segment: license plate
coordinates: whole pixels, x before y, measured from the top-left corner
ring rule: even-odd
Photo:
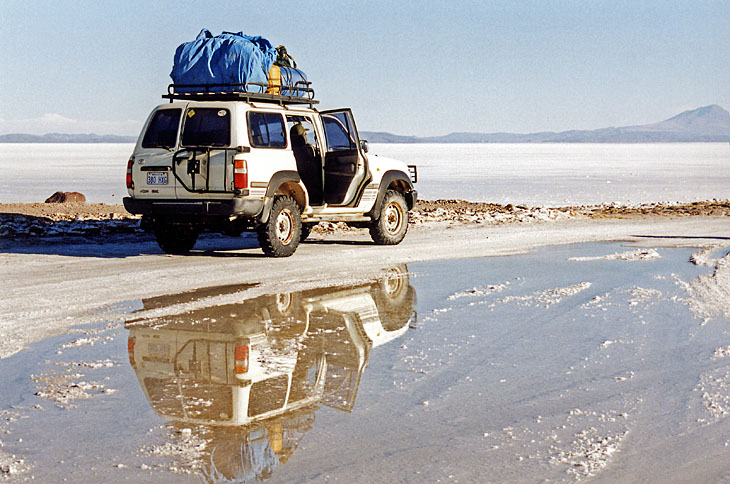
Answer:
[[[168,172],[147,172],[147,185],[168,185]]]

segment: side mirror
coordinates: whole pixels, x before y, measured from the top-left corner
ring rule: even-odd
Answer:
[[[191,159],[192,153],[186,150],[187,149],[183,149],[178,151],[173,155],[173,162],[180,163],[183,161]]]
[[[360,140],[360,146],[363,152],[368,153],[369,149],[368,148],[368,144],[367,140]]]

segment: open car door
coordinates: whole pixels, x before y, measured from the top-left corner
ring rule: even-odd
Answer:
[[[369,181],[370,177],[367,160],[361,152],[359,139],[352,114],[348,108],[321,112],[321,117],[325,133],[324,182],[324,198],[326,203],[330,205],[349,205],[354,203],[361,188]]]

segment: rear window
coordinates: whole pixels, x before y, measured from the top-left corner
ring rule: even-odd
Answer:
[[[285,148],[287,145],[286,135],[283,116],[277,113],[249,112],[248,115],[249,139],[252,147]]]
[[[156,112],[151,120],[143,138],[142,148],[172,148],[176,146],[181,109],[163,109]]]
[[[230,145],[230,113],[228,109],[212,108],[191,108],[186,111],[185,120],[182,137],[182,145],[186,147],[224,147]]]

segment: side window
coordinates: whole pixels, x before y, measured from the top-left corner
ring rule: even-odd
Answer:
[[[230,145],[230,113],[228,109],[212,108],[203,108],[191,107],[186,111],[182,137],[182,145],[186,147],[224,147]]]
[[[142,145],[143,148],[174,148],[177,144],[177,137],[179,124],[181,113],[181,109],[161,109],[156,112],[150,122],[143,138]]]
[[[287,128],[291,138],[292,129],[296,124],[301,124],[305,130],[304,136],[307,144],[317,148],[317,138],[312,120],[308,117],[299,115],[286,115],[286,122]]]
[[[250,111],[248,114],[248,123],[249,139],[252,147],[277,148],[285,148],[287,145],[287,141],[284,124],[284,120],[282,114],[274,113],[254,112]]]
[[[348,111],[342,111],[344,112],[330,113],[322,115],[328,151],[340,151],[353,150],[357,149],[357,144],[354,137],[352,124]]]

